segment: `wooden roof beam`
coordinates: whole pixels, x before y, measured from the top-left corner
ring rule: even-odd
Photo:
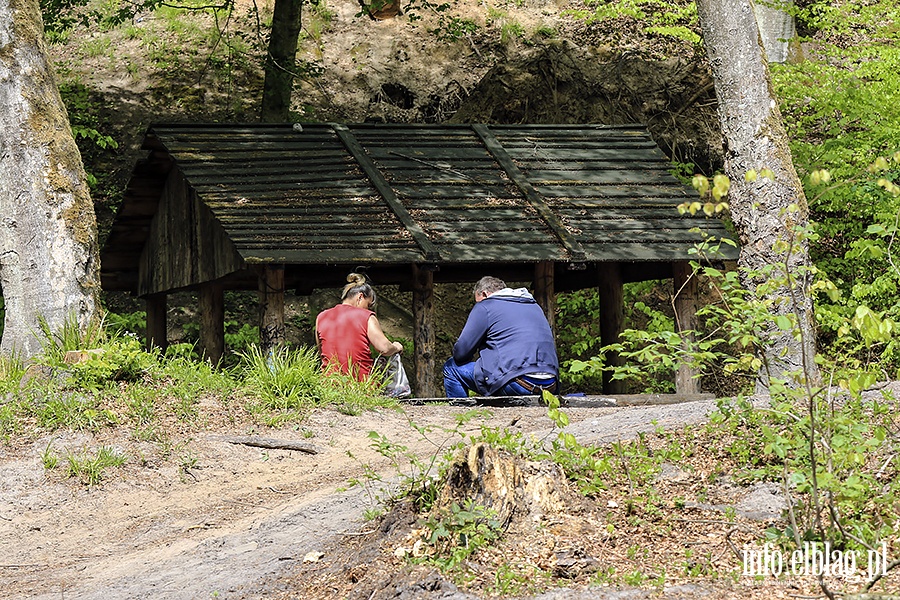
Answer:
[[[472,127],[476,134],[480,137],[486,148],[522,193],[525,198],[535,209],[539,215],[551,229],[568,252],[572,262],[581,263],[586,262],[586,255],[581,245],[565,227],[556,214],[531,184],[487,125],[481,124],[473,124]]]
[[[426,261],[435,262],[441,259],[438,249],[405,208],[390,185],[357,139],[345,124],[333,124],[332,127],[344,145],[393,212],[409,232],[425,256]]]

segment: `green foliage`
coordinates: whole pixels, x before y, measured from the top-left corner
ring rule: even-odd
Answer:
[[[472,421],[490,415],[488,411],[477,409],[455,415],[455,425],[451,428],[436,426],[421,426],[407,417],[411,429],[435,448],[435,452],[424,460],[405,445],[394,442],[376,431],[369,432],[368,436],[372,441],[370,445],[377,453],[388,459],[395,474],[396,484],[389,486],[371,465],[362,463],[363,475],[349,479],[348,487],[364,487],[372,504],[392,504],[402,499],[408,500],[420,510],[429,510],[436,499],[437,492],[436,485],[455,455],[464,445],[465,434],[462,428]]]
[[[141,341],[133,337],[116,337],[104,343],[101,347],[99,352],[87,352],[87,360],[69,366],[73,376],[73,382],[82,389],[99,389],[106,381],[135,381],[141,379],[145,373],[158,364],[155,354],[146,352]]]
[[[198,416],[197,405],[202,397],[213,397],[225,402],[239,386],[229,372],[218,370],[207,361],[185,356],[172,356],[161,362],[159,371],[156,376],[167,383],[166,395],[174,400],[173,407],[176,417],[185,422],[195,422]]]
[[[79,479],[84,485],[93,486],[99,484],[104,477],[105,469],[120,466],[126,462],[127,457],[119,451],[109,446],[102,446],[94,454],[85,448],[81,452],[64,451],[62,463],[59,454],[54,452],[49,444],[41,454],[41,463],[48,472],[64,466],[66,476]]]
[[[111,1],[107,2],[93,2],[89,0],[40,0],[40,5],[45,32],[51,41],[62,38],[75,25],[96,26],[103,30],[128,21],[142,12],[151,11],[161,4],[161,0],[133,0],[128,2]]]
[[[674,385],[674,358],[668,356],[664,361],[644,360],[648,347],[657,337],[674,337],[674,319],[662,309],[671,313],[671,308],[661,305],[663,291],[671,285],[667,282],[648,281],[626,284],[624,290],[625,323],[632,325],[619,336],[630,346],[628,351],[622,343],[602,348],[599,329],[599,298],[596,288],[560,294],[557,300],[557,342],[561,367],[561,378],[564,385],[585,391],[600,391],[602,387],[602,374],[605,368],[605,353],[612,351],[625,352],[624,356],[638,360],[640,364],[628,359],[628,365],[615,371],[614,378],[636,381],[640,391],[650,393],[670,391]]]
[[[41,342],[42,346],[43,358],[46,364],[57,365],[63,364],[67,352],[78,350],[97,348],[106,337],[101,322],[93,321],[83,328],[74,315],[69,315],[58,330],[54,331],[46,319],[42,316],[37,317],[40,333],[43,338]]]
[[[424,525],[429,532],[426,542],[430,547],[423,562],[435,565],[444,571],[451,571],[458,568],[474,553],[499,539],[503,530],[502,525],[497,518],[496,511],[477,504],[470,499],[463,504],[453,503],[445,510],[436,511],[427,518]]]
[[[7,394],[18,390],[21,381],[26,372],[26,368],[21,358],[14,354],[11,356],[0,356],[0,394]]]
[[[696,45],[700,45],[699,22],[695,2],[659,0],[584,0],[588,10],[582,11],[567,11],[567,13],[592,21],[600,22],[614,20],[629,19],[637,22],[645,33],[672,37]]]
[[[883,39],[897,39],[900,32],[895,25],[900,17],[900,10],[894,0],[852,0],[840,2],[833,2],[826,0],[814,0],[788,6],[804,29],[824,31],[841,36],[856,33],[866,33],[871,36],[877,36]],[[837,40],[844,41],[840,36]]]
[[[745,472],[736,474],[740,480],[766,479],[785,484],[790,492],[790,526],[784,531],[773,531],[773,538],[788,546],[803,541],[831,542],[832,547],[862,550],[874,546],[893,532],[896,519],[893,507],[900,498],[900,485],[895,484],[898,471],[897,441],[891,433],[898,404],[892,395],[886,394],[879,400],[865,400],[857,392],[839,397],[825,395],[810,398],[806,404],[799,402],[796,394],[783,390],[770,409],[757,409],[745,401],[722,403],[710,426],[722,433],[728,432],[732,441],[725,450],[746,466]]]
[[[69,477],[77,478],[84,484],[90,486],[99,484],[104,476],[104,472],[107,468],[120,466],[125,463],[127,457],[112,447],[102,446],[93,454],[86,449],[78,453],[66,452],[65,456],[66,472]],[[50,461],[43,459],[44,465],[52,464],[56,465],[59,461]]]
[[[96,99],[88,87],[79,83],[67,82],[59,86],[60,93],[68,114],[73,136],[86,164],[96,161],[100,155],[110,156],[118,147],[117,140],[101,132],[107,128],[104,115],[105,108],[100,101]],[[97,42],[85,47],[86,53],[104,53],[110,50],[108,38],[103,38],[107,45]],[[92,189],[97,189],[102,183],[100,177],[87,170],[86,175],[88,182]]]
[[[311,4],[309,18],[303,22],[303,28],[301,36],[305,36],[313,40],[316,44],[320,52],[323,50],[322,45],[323,34],[329,30],[336,15],[335,11],[329,9],[325,0],[320,0]]]
[[[870,219],[862,219],[861,224],[870,223],[862,234],[851,242],[843,258],[820,258],[822,276],[818,286],[821,292],[817,306],[817,318],[826,356],[843,356],[848,368],[857,368],[865,371],[880,370],[888,377],[896,377],[900,371],[900,348],[893,336],[900,313],[896,300],[900,275],[894,257],[894,247],[900,215],[900,189],[897,185],[900,173],[900,151],[888,157],[878,157],[857,180],[868,180],[863,186],[880,194],[879,210],[885,211]],[[830,171],[821,170],[811,173],[810,184],[820,188],[832,182],[829,189],[856,188],[859,184],[841,181],[834,183]],[[852,280],[839,271],[853,267]],[[847,336],[848,331],[858,332],[858,336]],[[817,230],[827,230],[827,226],[818,225]],[[830,274],[838,279],[824,278]]]
[[[562,384],[580,389],[602,390],[601,358],[589,372],[583,364],[600,355],[599,306],[599,299],[596,289],[574,291],[557,294],[557,345],[561,369],[560,374]]]
[[[246,352],[238,353],[242,361],[234,370],[236,376],[243,380],[244,391],[260,400],[251,410],[272,424],[292,419],[302,419],[313,407],[330,404],[346,414],[357,414],[361,411],[379,406],[392,406],[397,402],[381,395],[381,383],[375,377],[361,382],[350,376],[335,372],[324,376],[319,372],[321,360],[315,347],[294,349],[283,347],[265,353],[254,344]]]
[[[533,596],[543,589],[552,577],[552,573],[546,572],[533,565],[522,565],[502,564],[497,566],[491,591],[494,595],[504,597],[514,597]]]
[[[94,431],[119,423],[116,414],[108,408],[104,407],[99,397],[92,395],[82,395],[74,393],[53,394],[48,388],[48,393],[41,402],[35,397],[32,401],[31,412],[37,425],[43,429],[53,431],[62,428],[73,430],[90,430]]]
[[[51,470],[56,468],[59,462],[58,456],[52,452],[51,446],[50,443],[41,454],[41,460],[43,467],[47,470]]]
[[[841,330],[862,305],[885,318],[898,320],[898,272],[891,257],[892,231],[900,213],[900,200],[887,183],[896,184],[900,170],[893,156],[900,148],[900,102],[896,102],[900,83],[900,31],[896,26],[900,10],[892,0],[860,1],[852,0],[838,3],[819,1],[798,4],[795,8],[800,31],[816,37],[808,46],[810,60],[771,67],[775,88],[780,101],[795,166],[803,180],[818,238],[811,244],[811,255],[824,278],[833,283],[836,293],[819,301],[817,313],[822,348],[829,349],[840,342]],[[900,368],[900,356],[890,343],[871,350],[863,348],[848,349],[845,344],[834,352],[847,352],[866,369],[879,362],[888,376],[895,376]]]
[[[224,324],[225,331],[224,336],[225,346],[235,352],[247,352],[259,339],[259,330],[258,326],[245,323],[242,324],[234,320],[227,320]]]
[[[38,321],[43,339],[42,343],[43,355],[38,359],[40,363],[68,375],[59,381],[64,389],[97,390],[110,381],[126,381],[139,379],[147,370],[156,365],[156,355],[145,352],[140,341],[134,335],[108,336],[101,323],[93,322],[82,328],[73,317],[67,318],[59,330],[53,333],[46,320],[41,317]],[[76,352],[75,360],[66,361],[68,352]]]
[[[297,351],[293,351],[287,348],[279,348],[269,353],[264,352],[259,346],[253,346],[245,353],[241,353],[242,365],[238,368],[246,386],[259,397],[268,407],[281,410],[298,408],[314,403],[317,397],[319,357],[315,349],[309,348]]]
[[[880,400],[866,399],[861,393],[876,382],[876,374],[844,355],[832,360],[820,355],[817,366],[826,374],[824,380],[846,391],[838,395],[835,388],[822,386],[811,377],[811,364],[769,379],[770,407],[762,410],[743,400],[734,406],[722,401],[719,414],[712,418],[712,427],[730,441],[725,450],[745,468],[743,479],[769,479],[782,483],[788,496],[790,526],[775,537],[786,546],[798,547],[805,541],[829,542],[832,547],[862,550],[874,547],[894,532],[894,510],[900,486],[895,486],[898,452],[894,421],[898,406],[893,396],[885,395]],[[713,361],[725,364],[727,369],[752,375],[765,367],[764,348],[772,346],[771,335],[788,330],[796,340],[800,335],[792,297],[787,292],[803,274],[802,267],[787,268],[788,260],[798,246],[814,238],[808,228],[796,227],[776,243],[775,251],[784,261],[753,270],[724,273],[708,267],[702,269],[722,301],[706,307],[698,314],[713,334],[694,333],[703,344],[692,346],[682,337],[663,335],[654,340],[642,335],[646,362],[665,362],[668,356],[696,362],[698,368]],[[656,467],[644,448],[613,445],[614,454],[605,456],[561,434],[553,444],[554,457],[587,494],[603,489],[603,475],[614,467],[616,457],[622,463],[633,490],[647,485]],[[882,314],[863,306],[838,330],[838,343],[844,347],[860,347],[891,343],[896,326]],[[814,291],[836,296],[835,286],[823,278],[814,283]],[[754,291],[740,285],[740,279],[756,282]],[[774,299],[780,289],[781,301]]]
[[[549,394],[545,394],[545,400],[548,406],[548,416],[560,430],[551,441],[549,451],[538,448],[533,449],[533,458],[548,459],[560,465],[568,478],[573,481],[581,493],[587,496],[595,496],[602,491],[616,486],[624,479],[628,481],[630,493],[629,506],[639,503],[652,510],[663,502],[655,490],[654,482],[663,462],[680,457],[681,450],[677,446],[666,450],[651,452],[647,445],[646,437],[640,433],[636,440],[619,442],[606,446],[590,446],[581,444],[573,435],[562,430],[568,423],[568,417],[560,408],[559,399]]]
[[[137,337],[143,336],[146,331],[146,312],[142,311],[122,314],[111,312],[107,312],[104,317],[104,322],[107,332],[114,335],[129,335]]]
[[[425,15],[431,15],[437,18],[437,25],[428,30],[430,34],[434,35],[440,40],[451,42],[470,36],[478,31],[479,27],[476,22],[468,18],[459,17],[450,13],[454,5],[450,2],[434,2],[430,0],[408,0],[404,7],[404,11],[408,19],[413,23],[422,20]]]

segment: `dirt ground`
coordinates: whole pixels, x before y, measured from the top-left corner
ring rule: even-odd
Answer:
[[[282,450],[267,450],[221,441],[222,434],[248,434],[246,429],[229,427],[214,429],[172,441],[172,450],[181,460],[142,463],[142,445],[124,432],[111,431],[103,439],[87,434],[64,433],[40,438],[24,446],[0,447],[0,582],[6,598],[265,598],[277,593],[271,586],[312,552],[323,552],[364,528],[363,513],[373,503],[360,487],[340,492],[351,477],[360,477],[365,462],[389,478],[393,475],[387,460],[369,448],[368,431],[377,431],[417,452],[428,453],[459,438],[454,434],[435,433],[431,441],[422,440],[409,426],[409,421],[453,429],[460,408],[431,405],[405,407],[405,411],[382,410],[351,417],[328,410],[317,411],[299,428],[264,432],[265,437],[311,442],[320,452],[316,454]],[[661,425],[700,421],[712,406],[706,402],[660,407],[570,409],[570,429],[583,441],[612,441]],[[48,448],[95,448],[101,445],[113,445],[131,457],[123,467],[110,471],[107,481],[91,488],[44,469],[40,455]],[[493,409],[489,419],[468,423],[462,431],[475,432],[482,422],[522,431],[547,432],[552,425],[541,407]],[[338,597],[323,589],[320,598]]]
[[[545,439],[557,433],[543,407],[494,407],[460,427],[457,417],[470,409],[439,404],[380,409],[355,416],[318,408],[304,422],[274,430],[253,425],[235,406],[203,401],[195,425],[167,426],[168,437],[146,442],[126,427],[103,429],[101,434],[61,432],[48,436],[20,435],[0,447],[0,587],[9,599],[302,599],[429,599],[526,598],[535,600],[655,598],[682,599],[823,597],[813,578],[743,576],[737,549],[760,542],[767,526],[783,527],[784,499],[777,485],[733,481],[714,448],[705,449],[697,438],[668,436],[687,425],[704,423],[717,404],[712,400],[663,405],[565,409],[571,423],[564,429],[583,444],[607,444],[643,436],[652,450],[657,442],[698,448],[684,463],[665,464],[654,482],[658,498],[645,504],[626,478],[586,499],[560,477],[549,487],[556,504],[542,513],[513,518],[501,539],[467,565],[467,576],[442,575],[433,567],[415,565],[398,554],[413,544],[422,523],[401,504],[377,520],[366,520],[365,511],[377,507],[376,488],[346,486],[369,469],[390,486],[398,481],[397,467],[370,445],[372,430],[426,459],[486,425]],[[49,447],[58,455],[96,449],[110,445],[128,458],[124,465],[108,469],[99,485],[90,486],[42,464]],[[264,449],[233,442],[237,435],[310,444],[314,452]],[[832,589],[857,591],[864,581],[852,577],[831,581]],[[900,575],[892,573],[879,591],[900,592]],[[424,437],[411,424],[431,430]]]

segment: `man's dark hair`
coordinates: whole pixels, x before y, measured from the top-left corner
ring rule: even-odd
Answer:
[[[507,287],[504,281],[498,278],[491,276],[485,276],[475,283],[474,294],[478,295],[481,291],[490,294],[501,290]]]

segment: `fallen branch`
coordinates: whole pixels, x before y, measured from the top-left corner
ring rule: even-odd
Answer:
[[[306,442],[268,438],[263,438],[252,436],[221,436],[216,438],[227,443],[236,444],[269,449],[279,449],[300,451],[309,454],[316,454],[320,453],[320,449],[313,444]]]
[[[868,583],[863,590],[864,594],[856,594],[851,597],[855,600],[889,600],[887,599],[897,600],[898,596],[891,596],[879,594],[872,594],[868,593],[877,582],[886,574],[899,566],[900,566],[900,560],[894,560],[888,565],[884,566]],[[845,598],[850,598],[851,596],[845,596]]]

